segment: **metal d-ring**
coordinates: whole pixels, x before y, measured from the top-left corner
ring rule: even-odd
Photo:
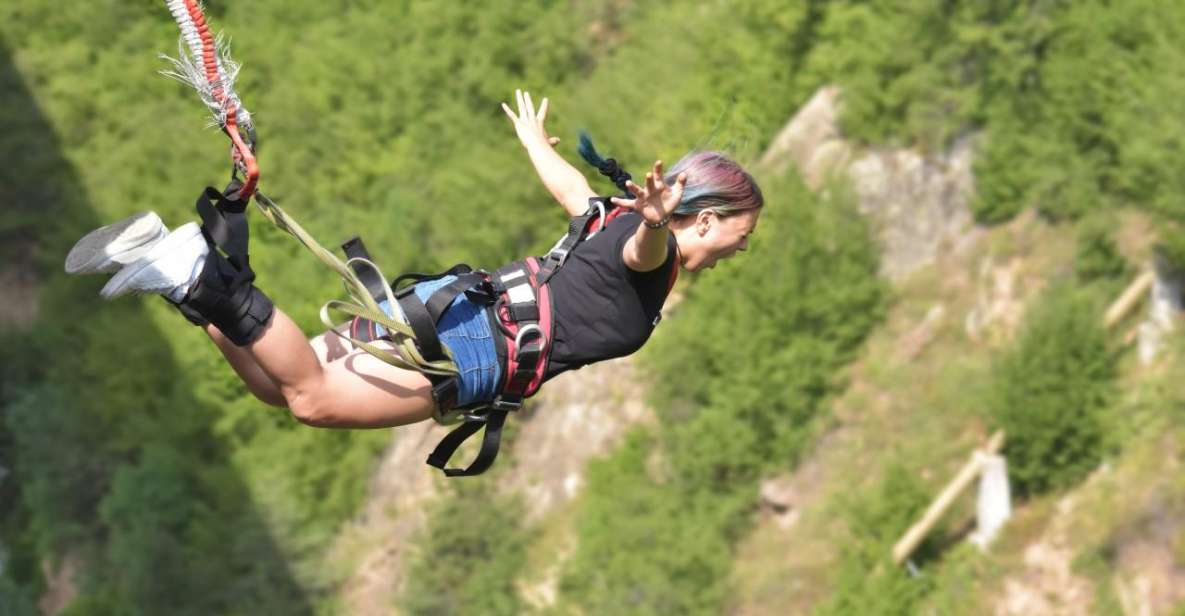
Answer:
[[[603,200],[596,201],[596,205],[599,215],[598,228],[585,237],[586,240],[590,239],[602,230],[604,229],[606,214]]]
[[[515,344],[516,352],[522,348],[522,341],[527,333],[532,331],[538,334],[540,338],[545,340],[545,338],[541,328],[535,324],[529,324],[520,328],[515,338]]]

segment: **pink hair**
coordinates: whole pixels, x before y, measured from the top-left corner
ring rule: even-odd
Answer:
[[[670,169],[664,179],[669,184],[673,184],[680,173],[687,173],[687,180],[682,199],[674,214],[679,215],[695,214],[704,209],[710,209],[721,215],[727,215],[745,210],[760,208],[765,204],[762,193],[754,178],[738,164],[720,152],[712,151],[688,153]]]

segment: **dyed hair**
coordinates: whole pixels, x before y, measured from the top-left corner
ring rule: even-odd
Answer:
[[[665,183],[673,184],[680,173],[686,173],[687,179],[680,205],[674,211],[674,215],[694,215],[705,209],[709,209],[722,216],[726,216],[747,210],[760,208],[765,204],[762,193],[754,178],[738,164],[722,153],[714,151],[703,151],[688,153],[670,169],[664,178]]]
[[[760,208],[764,205],[763,195],[755,180],[738,164],[720,152],[703,151],[686,154],[666,175],[663,180],[668,184],[673,184],[680,173],[687,173],[687,181],[680,205],[675,210],[674,215],[694,215],[705,209],[710,209],[722,217],[746,210]],[[602,174],[609,178],[629,196],[633,196],[625,187],[625,181],[631,177],[611,158],[605,158],[597,152],[588,134],[581,130],[578,150],[582,158],[599,169]]]

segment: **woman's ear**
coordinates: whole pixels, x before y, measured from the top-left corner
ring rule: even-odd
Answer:
[[[710,230],[713,221],[714,213],[709,209],[704,208],[697,213],[695,226],[697,233],[701,236],[705,235]]]

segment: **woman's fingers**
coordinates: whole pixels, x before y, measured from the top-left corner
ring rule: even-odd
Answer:
[[[627,189],[635,195],[636,199],[645,199],[647,195],[647,191],[631,180],[627,180],[626,185]]]
[[[659,194],[661,190],[658,184],[659,180],[653,172],[648,172],[646,176],[646,182],[647,190],[652,194]]]
[[[680,201],[681,201],[687,179],[686,173],[680,173],[677,177],[668,194],[668,203],[677,206]]]
[[[524,94],[526,105],[524,112],[527,120],[533,124],[536,122],[535,108],[529,93],[525,91]]]
[[[629,199],[618,197],[611,197],[610,201],[614,204],[621,207],[632,210],[636,207],[637,203],[637,199]]]
[[[537,116],[537,123],[542,130],[546,115],[548,110],[549,102],[548,98],[544,97],[541,103]]]
[[[556,137],[549,137],[548,140],[549,144],[554,146],[560,142],[560,138]]]
[[[516,114],[512,110],[507,103],[503,102],[501,106],[504,111],[511,120],[513,122],[517,122],[518,119]]]

